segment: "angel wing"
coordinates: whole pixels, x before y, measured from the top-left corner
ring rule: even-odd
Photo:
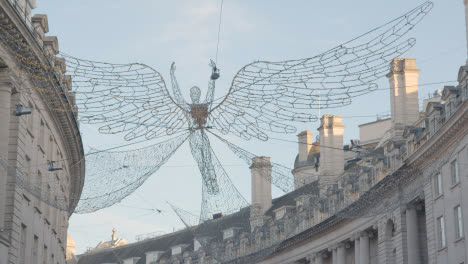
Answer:
[[[178,85],[174,77],[175,65],[171,67],[172,84],[174,93],[174,99],[170,94],[160,73],[146,65],[137,63],[125,64],[113,64],[79,59],[70,55],[62,54],[66,61],[67,71],[72,77],[72,83],[80,115],[80,121],[84,123],[101,125],[99,131],[106,134],[125,133],[125,139],[130,140],[141,137],[151,139],[166,135],[172,135],[186,129],[184,125],[187,121],[185,114],[187,110],[186,105],[179,96]]]
[[[415,45],[415,39],[399,40],[410,30],[432,9],[432,2],[425,2],[424,4],[393,20],[354,39],[316,56],[303,59],[274,62],[262,61],[254,62],[243,67],[236,75],[226,96],[222,98],[218,104],[211,109],[209,119],[213,126],[224,134],[232,133],[245,139],[253,137],[263,140],[268,140],[267,132],[294,133],[296,129],[293,123],[314,121],[318,118],[313,115],[313,109],[337,107],[350,104],[352,98],[377,90],[377,85],[373,82],[382,77],[388,72],[388,63],[394,58],[399,56]]]
[[[98,150],[94,150],[86,155],[86,180],[79,201],[74,213],[90,213],[113,205],[119,202],[132,193],[138,188],[152,175],[159,170],[160,167],[165,164],[188,138],[191,133],[187,132],[183,134],[162,142],[137,149],[120,151]]]

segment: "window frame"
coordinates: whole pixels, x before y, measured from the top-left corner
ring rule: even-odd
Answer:
[[[447,245],[446,240],[445,223],[444,216],[441,216],[437,218],[438,237],[438,243],[439,249],[442,249],[446,247]]]
[[[458,205],[454,207],[454,217],[455,231],[455,235],[456,239],[460,239],[460,238],[464,237],[463,218],[463,214],[462,209],[460,205]]]
[[[452,185],[455,185],[459,183],[460,182],[459,171],[458,160],[456,159],[450,163],[450,171],[452,183]]]
[[[39,259],[39,239],[37,235],[34,235],[33,238],[33,244],[32,253],[33,263],[38,263]]]
[[[443,190],[443,186],[442,175],[440,172],[436,174],[435,179],[434,186],[436,197],[442,196],[444,192]]]
[[[27,238],[27,226],[22,223],[21,224],[20,243],[20,250],[18,259],[18,263],[21,264],[25,264],[26,262],[26,256]]]

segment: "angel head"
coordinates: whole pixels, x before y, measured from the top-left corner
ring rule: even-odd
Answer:
[[[195,86],[193,86],[190,90],[190,97],[192,101],[193,104],[198,104],[200,103],[201,91],[199,87]]]

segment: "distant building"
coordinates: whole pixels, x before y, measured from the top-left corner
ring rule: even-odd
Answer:
[[[85,159],[77,120],[73,110],[75,107],[72,94],[68,92],[70,88],[67,76],[62,75],[64,62],[54,56],[44,54],[58,54],[58,42],[56,36],[46,36],[48,29],[47,15],[31,15],[31,9],[35,8],[36,0],[0,0],[0,25],[3,30],[0,34],[0,263],[7,264],[46,263],[64,264],[66,260],[68,220],[78,201],[84,182],[84,163],[78,162]],[[21,71],[29,66],[18,58],[12,51],[21,43],[31,51],[29,64],[38,59],[57,69],[57,74],[51,77],[47,90],[48,94],[44,96],[44,91],[35,86],[36,78]],[[50,99],[60,103],[64,111],[55,111],[49,107]],[[57,209],[59,202],[64,208]],[[52,99],[50,94],[57,94]],[[54,179],[53,183],[47,179]],[[7,28],[9,36],[5,33]]]
[[[110,241],[102,241],[94,248],[88,250],[88,252],[91,252],[100,250],[104,249],[113,248],[125,245],[128,243],[122,238],[117,238],[116,231],[115,227],[112,231],[112,236]]]
[[[311,131],[304,131],[298,135],[299,151],[294,164],[295,190],[272,200],[270,181],[272,166],[268,157],[256,157],[251,167],[252,187],[252,205],[233,214],[210,220],[192,228],[114,248],[90,252],[77,256],[80,264],[154,264],[209,264],[213,263],[318,264],[377,264],[468,263],[468,245],[465,240],[465,233],[468,226],[468,143],[468,65],[460,67],[457,86],[446,86],[432,98],[426,99],[420,112],[418,97],[418,71],[415,59],[395,59],[391,62],[388,78],[390,83],[391,118],[360,125],[360,139],[347,146],[343,144],[344,127],[340,116],[322,115],[319,128],[319,141],[315,142]],[[465,4],[468,24],[468,0],[464,0]]]

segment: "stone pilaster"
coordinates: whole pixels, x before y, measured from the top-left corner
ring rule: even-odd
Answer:
[[[378,256],[379,262],[384,263],[391,263],[392,257],[392,236],[393,222],[387,218],[383,218],[378,224]]]
[[[4,227],[5,223],[5,217],[7,202],[7,189],[8,159],[9,137],[10,119],[12,114],[11,103],[12,84],[8,76],[8,71],[5,69],[0,70],[0,233],[3,232]]]
[[[359,238],[356,238],[354,242],[355,243],[354,246],[355,251],[354,252],[355,263],[360,263],[360,242]]]
[[[323,264],[324,262],[324,261],[323,257],[321,253],[317,253],[315,257],[315,263],[313,264]]]
[[[418,227],[417,214],[416,208],[413,206],[409,206],[406,210],[406,216],[407,238],[407,245],[408,259],[408,263],[415,264],[420,264],[421,262],[419,243]]]
[[[359,256],[360,264],[370,264],[370,251],[369,234],[366,232],[362,232],[361,231],[359,240],[360,242],[359,252],[360,252]]]
[[[337,249],[335,246],[332,250],[331,248],[332,254],[332,263],[334,264],[338,264],[337,261]]]
[[[336,263],[339,264],[345,264],[346,262],[346,256],[345,251],[346,253],[345,244],[341,243],[339,243],[336,250],[337,251],[336,256],[337,260]]]

